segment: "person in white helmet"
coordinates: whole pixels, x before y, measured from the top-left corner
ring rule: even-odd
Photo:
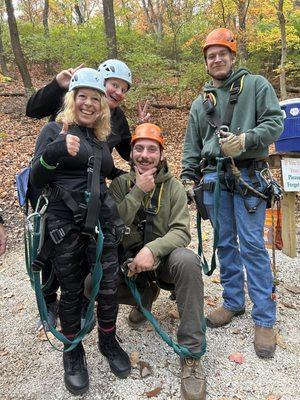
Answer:
[[[63,107],[56,120],[45,125],[37,138],[30,176],[31,183],[38,189],[42,189],[49,202],[46,211],[46,233],[45,242],[36,259],[43,261],[43,252],[50,247],[50,255],[46,260],[50,260],[61,289],[59,312],[62,332],[68,340],[73,340],[81,329],[81,313],[83,305],[84,279],[96,262],[96,244],[97,236],[96,229],[99,220],[104,239],[101,261],[103,274],[97,299],[98,339],[99,350],[107,359],[111,370],[118,378],[125,378],[130,374],[131,368],[129,357],[116,340],[116,322],[118,310],[117,291],[119,265],[118,260],[118,244],[121,239],[124,226],[119,216],[115,202],[108,193],[105,179],[113,168],[113,160],[106,139],[110,129],[110,113],[105,94],[105,88],[99,71],[89,68],[82,68],[75,72],[71,79],[68,92],[65,97]],[[67,389],[75,395],[82,394],[88,390],[89,378],[83,346],[80,342],[73,350],[68,349],[69,344],[65,344],[65,350],[63,354],[64,380]],[[90,194],[86,204],[86,192]]]
[[[111,129],[107,139],[110,152],[115,148],[119,154],[124,160],[129,161],[130,157],[130,145],[131,135],[128,123],[125,115],[120,106],[132,84],[132,73],[128,66],[122,61],[115,59],[109,59],[99,65],[98,70],[104,83],[106,96],[110,112],[110,123]],[[54,121],[58,113],[62,106],[64,96],[67,92],[72,75],[82,68],[83,63],[75,68],[70,68],[59,72],[51,82],[32,95],[28,101],[26,108],[26,116],[40,119],[49,116],[49,121]],[[45,300],[48,308],[48,319],[52,324],[56,324],[57,314],[57,291],[59,286],[55,276],[52,283],[46,290]],[[147,112],[147,101],[144,107],[138,105],[139,113],[138,118],[140,122],[147,122],[151,115]],[[31,203],[34,207],[40,192],[31,186],[29,188],[29,196]],[[52,269],[50,264],[44,266],[43,273],[43,283],[48,281]],[[123,173],[119,169],[114,167],[109,177],[111,179]],[[44,327],[48,329],[47,324],[43,324],[40,318],[37,322],[38,331]]]
[[[113,59],[109,59],[99,65],[98,70],[105,80],[105,88],[107,99],[111,114],[111,131],[107,140],[111,151],[115,148],[124,160],[129,161],[130,155],[130,140],[131,136],[128,123],[125,115],[120,106],[132,84],[132,75],[131,71],[125,63],[119,60]],[[67,91],[71,77],[78,69],[82,68],[83,64],[76,67],[61,71],[56,76],[49,84],[40,89],[29,98],[26,108],[26,116],[40,119],[49,116],[51,121],[54,120],[61,107],[63,97]],[[144,107],[138,106],[138,119],[139,123],[147,122],[151,116],[147,111],[147,101]]]

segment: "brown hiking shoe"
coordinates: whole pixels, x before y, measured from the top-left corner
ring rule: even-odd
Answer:
[[[147,287],[141,297],[142,298],[142,302],[145,308],[149,311],[151,311],[152,306],[153,302],[157,299],[160,291],[159,287],[154,282],[150,282],[149,286]],[[138,306],[134,306],[131,310],[128,317],[128,321],[129,325],[135,328],[139,327],[142,324],[147,320],[143,313],[139,310]]]
[[[206,382],[200,359],[186,357],[181,359],[181,394],[184,400],[205,400],[206,396]]]
[[[231,311],[221,306],[206,317],[206,325],[211,328],[217,328],[223,326],[227,324],[236,316],[241,315],[245,313],[245,308],[242,309],[238,311]]]
[[[276,347],[276,339],[275,334],[273,328],[268,328],[255,325],[255,332],[254,345],[255,351],[258,357],[265,358],[272,358],[274,355]]]

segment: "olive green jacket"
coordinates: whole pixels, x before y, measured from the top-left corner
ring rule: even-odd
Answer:
[[[170,173],[166,165],[160,169],[155,178],[155,183],[162,182],[163,185],[158,214],[154,216],[153,231],[153,240],[146,245],[151,251],[157,261],[161,258],[169,254],[175,249],[179,247],[186,247],[189,243],[191,239],[189,225],[190,221],[186,193],[182,184],[175,178]],[[135,173],[132,171],[114,179],[110,186],[110,191],[117,204],[120,216],[123,220],[126,226],[130,227],[130,234],[124,236],[123,243],[125,251],[139,244],[143,245],[143,238],[142,233],[134,223],[135,216],[142,205],[144,208],[154,191],[149,194],[144,193],[140,188],[135,185]]]

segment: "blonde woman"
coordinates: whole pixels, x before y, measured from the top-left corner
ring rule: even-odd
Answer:
[[[30,179],[33,187],[46,189],[49,199],[49,205],[47,209],[47,236],[55,243],[50,256],[56,277],[61,288],[61,294],[59,306],[59,315],[63,334],[71,340],[80,331],[80,325],[84,285],[84,280],[89,271],[89,267],[94,261],[91,256],[95,240],[95,228],[99,218],[104,236],[104,246],[101,259],[103,270],[97,308],[99,343],[100,352],[107,358],[112,372],[120,378],[126,378],[131,370],[129,358],[116,339],[116,321],[118,309],[116,293],[117,289],[118,268],[117,247],[121,234],[122,228],[115,204],[107,192],[105,177],[110,174],[114,166],[106,138],[110,131],[110,113],[105,96],[104,82],[98,71],[88,68],[82,68],[73,75],[64,102],[64,106],[55,122],[49,122],[42,130],[37,140]],[[75,349],[64,353],[63,357],[65,386],[74,394],[82,394],[88,390],[89,380],[83,346],[81,342]],[[87,208],[85,204],[85,192],[91,193]]]

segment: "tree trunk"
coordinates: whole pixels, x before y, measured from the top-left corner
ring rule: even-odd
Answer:
[[[80,25],[84,23],[84,18],[81,11],[80,6],[78,1],[75,1],[74,9],[77,16],[77,24]],[[105,0],[104,1],[105,3]]]
[[[16,63],[20,72],[24,86],[26,94],[28,96],[34,91],[30,75],[29,74],[25,60],[22,50],[19,38],[18,30],[16,20],[14,14],[14,9],[12,4],[12,0],[5,0],[6,9],[8,18],[8,22],[10,34],[11,43]]]
[[[2,39],[2,24],[3,22],[1,17],[0,24],[0,67],[1,71],[4,76],[9,76],[9,74],[7,66],[6,59],[4,53],[4,49]]]
[[[44,34],[47,45],[48,48],[49,36],[49,27],[48,23],[49,11],[49,0],[44,0],[43,18]],[[52,74],[52,70],[50,61],[48,58],[45,63],[45,70],[48,75]]]
[[[246,22],[247,14],[250,2],[250,0],[236,0],[235,3],[237,8],[238,20],[239,40],[238,45],[238,49],[240,57],[242,63],[248,60],[249,56],[247,48],[247,41]]]
[[[287,98],[286,80],[285,65],[287,53],[287,45],[286,36],[285,21],[286,23],[285,17],[283,11],[283,6],[284,0],[279,0],[278,2],[278,6],[277,13],[280,27],[281,37],[281,54],[280,75],[280,89],[281,99],[283,100]]]
[[[113,0],[104,0],[103,2],[103,6],[104,22],[105,28],[106,40],[108,55],[109,58],[117,58],[117,41],[116,37],[115,20],[113,2]]]

